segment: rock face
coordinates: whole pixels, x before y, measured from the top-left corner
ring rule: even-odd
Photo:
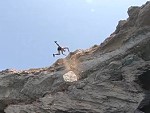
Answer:
[[[92,48],[85,50],[78,50],[69,54],[65,59],[60,59],[50,67],[39,69],[32,69],[24,71],[9,70],[5,70],[0,73],[0,113],[150,113],[150,18],[150,2],[147,2],[146,4],[140,7],[130,7],[128,12],[129,16],[129,19],[120,21],[114,33],[104,41],[101,45],[97,46],[93,46]]]

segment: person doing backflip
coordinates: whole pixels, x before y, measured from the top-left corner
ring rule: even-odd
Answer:
[[[54,41],[58,47],[57,49],[58,53],[57,54],[53,54],[53,57],[55,57],[55,55],[60,55],[60,51],[63,55],[67,56],[63,53],[66,51],[67,48],[68,52],[70,52],[68,47],[62,47],[56,42],[58,41]]]

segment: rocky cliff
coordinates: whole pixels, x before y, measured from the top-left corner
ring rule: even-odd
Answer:
[[[129,17],[127,20],[123,20],[119,21],[118,25],[115,30],[102,44],[93,46],[89,49],[85,50],[79,50],[72,52],[64,59],[60,59],[55,62],[52,66],[46,68],[34,69],[20,71],[7,69],[0,72],[0,113],[150,113],[150,2],[147,2],[146,4],[140,7],[129,7],[128,12]]]

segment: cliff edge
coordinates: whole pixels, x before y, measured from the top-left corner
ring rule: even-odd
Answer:
[[[76,50],[75,52],[71,52],[66,58],[57,60],[52,66],[44,68],[19,71],[10,69],[4,70],[0,72],[0,113],[150,113],[150,1],[140,7],[129,7],[128,12],[129,17],[127,20],[123,20],[119,21],[115,31],[102,43],[100,45],[96,45],[86,50]]]

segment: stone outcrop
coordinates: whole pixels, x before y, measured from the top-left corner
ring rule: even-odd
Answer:
[[[128,11],[129,19],[120,21],[114,32],[100,45],[96,45],[89,49],[85,50],[78,50],[69,54],[66,58],[57,60],[52,66],[44,68],[38,69],[33,69],[21,71],[13,70],[8,69],[0,72],[0,113],[150,113],[150,23],[149,19],[150,13],[150,2],[147,2],[146,4],[140,7],[130,7]]]

